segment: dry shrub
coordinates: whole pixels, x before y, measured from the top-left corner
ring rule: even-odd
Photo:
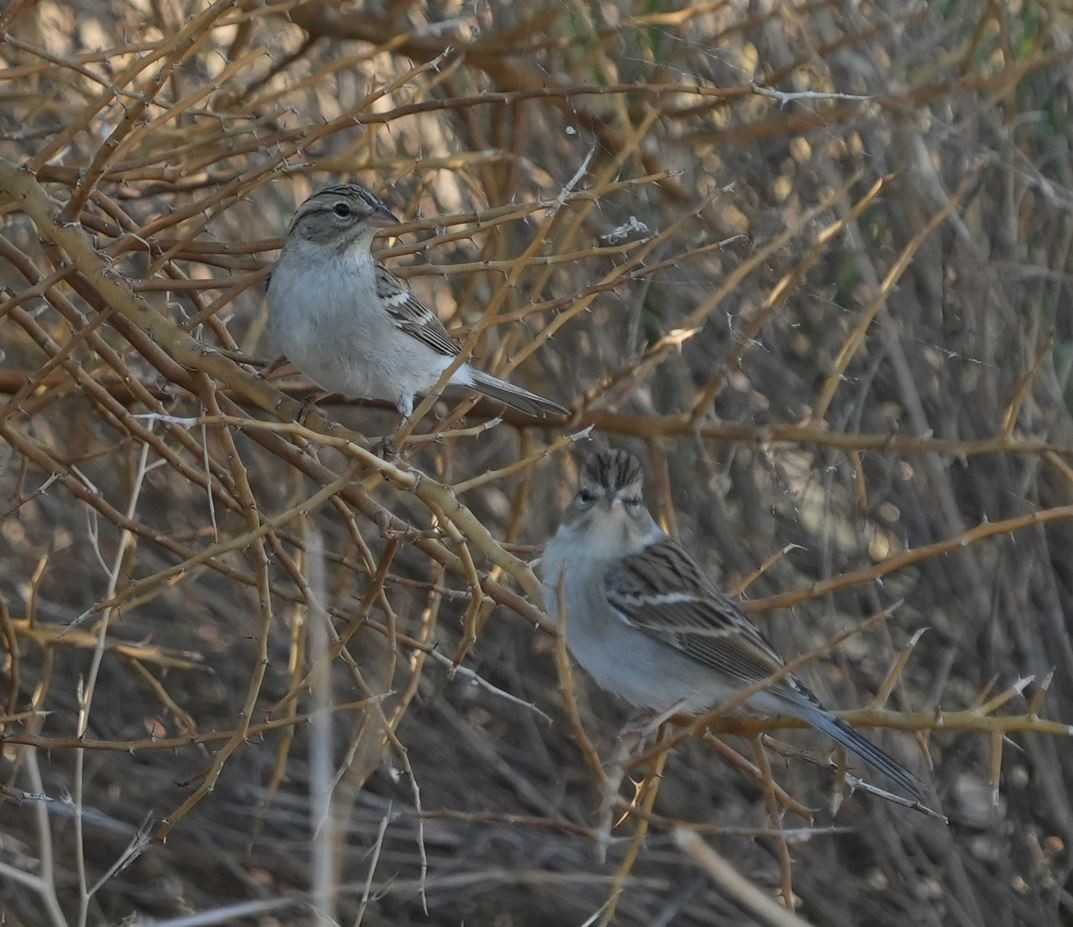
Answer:
[[[1073,430],[1070,426],[1070,16],[1063,3],[897,3],[481,4],[13,0],[0,16],[5,104],[0,116],[2,480],[3,780],[0,899],[7,923],[307,923],[536,925],[801,923],[770,902],[780,886],[811,924],[1049,924],[1073,918],[1069,728],[1042,718],[1073,718],[1070,535]],[[577,454],[593,440],[635,449],[647,463],[653,508],[728,587],[748,588],[749,606],[786,655],[817,654],[804,673],[821,694],[885,744],[931,779],[948,824],[847,787],[821,739],[777,721],[727,721],[631,767],[615,807],[602,810],[593,752],[606,764],[624,710],[573,674],[576,713],[556,666],[557,644],[528,566],[568,498]],[[393,419],[375,404],[335,401],[296,425],[302,378],[262,379],[265,278],[290,212],[314,187],[343,176],[371,184],[407,221],[383,253],[489,368],[573,406],[570,422],[535,423],[485,405],[436,406],[395,461],[369,450]],[[601,860],[604,822],[617,821]]]

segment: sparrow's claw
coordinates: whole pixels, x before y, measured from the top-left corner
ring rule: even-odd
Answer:
[[[376,455],[387,461],[393,460],[397,457],[399,452],[394,443],[394,433],[375,440],[370,446],[370,450]]]
[[[255,375],[259,378],[267,381],[288,363],[286,356],[281,354],[264,367],[259,370]]]

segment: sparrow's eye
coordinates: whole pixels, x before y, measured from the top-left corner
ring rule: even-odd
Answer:
[[[628,496],[624,496],[622,500],[626,508],[631,511],[636,509],[641,505],[642,501],[640,497],[635,495]]]
[[[597,495],[587,488],[581,488],[577,494],[577,498],[580,503],[584,505],[591,505],[595,500]]]
[[[351,207],[345,203],[341,202],[334,205],[333,210],[335,214],[341,218],[347,218],[351,216]]]

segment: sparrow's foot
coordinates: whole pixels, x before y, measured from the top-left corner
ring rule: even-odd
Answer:
[[[373,452],[387,460],[393,460],[398,456],[405,441],[400,444],[397,439],[400,432],[407,423],[413,408],[401,405],[398,409],[398,421],[393,432],[376,441],[373,447]]]
[[[643,750],[647,742],[658,733],[661,726],[667,721],[681,712],[684,705],[683,699],[661,712],[646,711],[631,721],[626,723],[620,730],[619,741],[627,746],[630,755]]]
[[[265,380],[270,380],[274,374],[287,364],[287,359],[285,355],[279,355],[266,366],[261,369],[255,376]]]
[[[308,396],[300,402],[298,412],[295,418],[296,423],[301,426],[304,426],[309,416],[316,408],[318,403],[327,397],[331,395],[330,391],[318,390]]]
[[[394,460],[398,456],[399,451],[394,441],[395,433],[384,436],[373,441],[370,445],[370,449],[373,454],[380,457],[386,461]]]

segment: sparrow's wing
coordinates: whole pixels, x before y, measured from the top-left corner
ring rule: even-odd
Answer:
[[[624,622],[661,640],[720,673],[746,684],[755,684],[783,667],[783,660],[738,606],[707,579],[694,559],[676,540],[667,537],[650,545],[639,553],[626,558],[605,576],[604,587],[609,603]],[[796,691],[796,682],[788,679],[773,686],[774,691],[788,687]]]
[[[383,266],[376,263],[376,278],[377,294],[383,306],[399,329],[414,337],[441,354],[453,357],[459,353],[459,348],[435,313],[417,299],[405,284]]]
[[[666,537],[630,557],[605,576],[606,597],[618,616],[630,625],[657,638],[716,671],[747,686],[769,677],[784,665],[781,658],[737,605],[713,586],[687,551],[676,541]],[[826,711],[814,694],[793,677],[785,677],[766,691],[783,699],[789,713],[802,718],[875,767],[922,804],[926,799],[916,776],[838,718]]]

